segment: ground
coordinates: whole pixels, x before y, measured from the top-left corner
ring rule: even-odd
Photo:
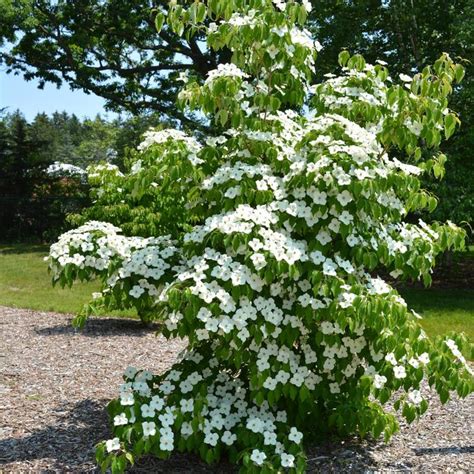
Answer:
[[[48,247],[44,245],[18,244],[0,245],[0,305],[64,313],[76,313],[81,309],[82,305],[89,301],[92,293],[100,289],[97,282],[75,284],[71,289],[52,288],[44,258],[48,251]],[[470,251],[454,256],[452,264],[448,266],[440,266],[434,275],[433,287],[428,289],[415,285],[401,287],[400,291],[407,300],[410,306],[423,316],[421,324],[430,336],[443,335],[450,331],[464,331],[473,342],[474,338],[474,247]],[[123,312],[114,314],[124,316],[135,316],[132,314]]]
[[[122,319],[92,318],[82,333],[71,328],[71,315],[0,307],[2,338],[0,377],[0,472],[96,472],[93,456],[93,447],[96,442],[109,436],[105,407],[108,401],[115,396],[124,367],[131,365],[159,372],[168,369],[184,346],[182,340],[167,341],[161,336],[156,337],[153,328],[144,329],[138,321]],[[474,472],[474,395],[463,401],[455,399],[443,407],[436,401],[435,394],[430,393],[433,402],[426,417],[411,426],[404,426],[388,446],[380,441],[362,442],[356,439],[334,442],[309,448],[309,472],[357,472],[390,471],[445,472]],[[224,463],[209,468],[195,457],[186,455],[176,455],[166,462],[147,458],[130,472],[169,473],[231,473],[234,469]]]

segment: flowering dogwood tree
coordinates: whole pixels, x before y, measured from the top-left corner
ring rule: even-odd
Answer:
[[[396,290],[376,275],[380,268],[399,278],[421,279],[428,284],[437,255],[449,248],[462,248],[464,232],[452,224],[406,223],[407,212],[436,206],[436,199],[421,189],[418,174],[432,172],[441,177],[445,158],[436,152],[442,137],[450,137],[459,121],[446,105],[454,82],[462,79],[463,70],[446,55],[418,75],[391,79],[384,64],[368,65],[361,56],[339,55],[343,73],[315,86],[311,84],[318,45],[302,27],[311,3],[276,0],[213,0],[189,2],[187,7],[172,2],[167,19],[158,14],[157,24],[185,35],[205,30],[208,47],[232,51],[231,63],[220,64],[203,83],[188,76],[179,97],[181,106],[207,115],[224,132],[201,143],[179,131],[149,132],[142,149],[153,150],[152,161],[142,162],[133,170],[136,193],[146,193],[153,182],[164,192],[186,195],[186,208],[200,224],[168,236],[126,237],[114,225],[93,221],[62,236],[50,251],[54,277],[65,282],[99,275],[105,284],[99,299],[108,304],[143,306],[164,321],[164,336],[187,338],[187,350],[168,372],[158,375],[130,367],[126,370],[119,397],[108,405],[113,421],[113,437],[97,447],[97,459],[102,468],[119,472],[145,452],[166,459],[174,450],[196,452],[209,463],[225,455],[248,472],[305,471],[304,444],[327,431],[389,437],[398,429],[396,417],[382,408],[390,399],[410,423],[429,408],[420,383],[426,378],[445,403],[453,390],[463,397],[472,391],[472,376],[461,351],[464,343],[460,335],[432,341],[424,334],[416,318]]]

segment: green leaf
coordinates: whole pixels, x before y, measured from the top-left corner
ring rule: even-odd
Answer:
[[[460,83],[463,79],[465,74],[465,70],[463,66],[460,64],[456,64],[454,68],[455,72],[455,76],[456,82]]]
[[[346,50],[344,50],[340,52],[338,56],[338,62],[341,67],[345,67],[350,57],[350,53]]]
[[[455,116],[452,114],[448,114],[445,116],[444,123],[444,127],[446,139],[448,139],[451,137],[455,130],[457,120]]]
[[[155,27],[158,33],[160,33],[163,27],[165,20],[165,16],[163,13],[159,12],[158,12],[155,18]]]

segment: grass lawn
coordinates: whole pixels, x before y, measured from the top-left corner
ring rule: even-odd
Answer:
[[[51,288],[51,279],[47,272],[47,266],[43,259],[47,252],[47,246],[39,246],[22,244],[0,246],[0,305],[54,312],[75,313],[88,301],[92,292],[97,291],[98,286],[95,282],[75,284],[72,289]],[[474,342],[474,290],[405,289],[400,291],[411,307],[423,317],[421,324],[429,335],[435,335],[444,334],[450,331],[465,332]]]
[[[51,278],[47,270],[47,264],[43,259],[48,251],[48,247],[39,245],[16,244],[0,246],[0,305],[46,311],[66,313],[75,313],[81,309],[82,305],[89,300],[92,292],[97,291],[99,285],[94,282],[76,284],[70,289],[57,286],[53,288],[51,284]]]
[[[410,307],[423,317],[420,323],[429,335],[442,335],[451,331],[460,332],[465,332],[471,341],[474,341],[474,290],[464,289],[404,289],[399,291],[407,302]]]

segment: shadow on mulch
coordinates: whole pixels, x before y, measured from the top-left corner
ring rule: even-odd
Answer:
[[[88,399],[78,403],[69,411],[65,405],[63,412],[59,412],[58,420],[56,424],[42,428],[21,438],[8,438],[0,441],[0,465],[28,461],[34,465],[34,461],[47,458],[51,460],[51,465],[47,467],[56,472],[68,472],[79,469],[83,472],[94,469],[93,461],[95,444],[108,436],[108,417],[105,407],[108,400],[92,400]]]
[[[0,466],[5,465],[8,472],[15,472],[15,463],[31,463],[34,472],[35,461],[47,459],[49,464],[45,472],[99,472],[94,461],[94,447],[97,442],[110,436],[108,428],[109,421],[106,409],[107,400],[92,400],[88,399],[78,403],[70,410],[65,406],[59,409],[57,423],[34,432],[22,438],[10,438],[0,441]],[[371,472],[378,467],[374,454],[386,445],[375,440],[352,438],[347,440],[329,441],[308,448],[307,473]],[[206,465],[197,455],[176,453],[169,460],[160,460],[149,455],[141,459],[126,472],[133,474],[155,473],[160,474],[234,474],[239,469],[229,464],[224,460],[217,465]],[[448,455],[474,452],[474,446],[456,447],[457,446],[438,448],[414,448],[415,455]],[[407,459],[402,464],[392,465],[398,470],[409,471],[413,464]]]
[[[95,464],[95,445],[100,441],[110,437],[108,414],[106,410],[107,400],[92,400],[88,399],[78,403],[69,411],[66,405],[57,410],[58,418],[56,423],[33,432],[21,438],[11,437],[0,441],[0,472],[2,464],[7,472],[16,472],[15,463],[29,463],[32,467],[31,472],[35,472],[35,461],[48,459],[48,465],[46,470],[41,469],[41,472],[100,472]],[[229,474],[237,472],[234,467],[224,462],[218,465],[208,466],[195,455],[187,454],[177,454],[166,460],[160,460],[150,456],[142,458],[135,466],[127,471],[134,474],[147,473],[170,473]]]
[[[374,469],[377,464],[373,453],[380,448],[380,441],[368,439],[362,440],[356,437],[343,440],[333,440],[323,441],[307,448],[307,473],[316,473],[323,472],[328,473],[353,472],[366,472]]]
[[[61,325],[35,329],[36,334],[43,336],[58,335],[68,335],[79,334],[90,337],[115,336],[126,336],[141,337],[159,330],[161,325],[155,323],[149,326],[145,326],[142,321],[124,318],[107,318],[91,317],[86,323],[85,327],[81,329],[74,328],[71,323]]]
[[[463,447],[455,446],[439,448],[415,448],[413,449],[416,455],[447,455],[467,453],[474,453],[474,445],[472,446],[461,446]]]
[[[160,460],[155,457],[149,456],[143,458],[136,463],[134,467],[127,470],[130,474],[151,474],[155,473],[166,474],[180,474],[184,473],[195,474],[233,474],[238,472],[238,468],[222,461],[218,464],[208,465],[201,460],[197,455],[189,454],[182,454],[178,453],[172,455],[168,460]]]

